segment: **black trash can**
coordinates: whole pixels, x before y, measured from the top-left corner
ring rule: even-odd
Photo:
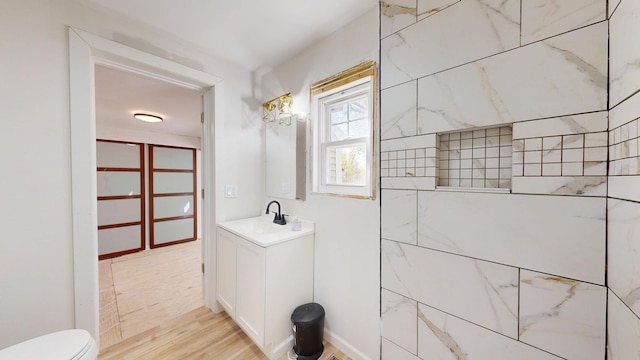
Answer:
[[[317,360],[322,354],[324,349],[323,344],[323,337],[325,312],[322,306],[316,303],[308,303],[297,307],[291,315],[291,320],[293,324],[294,351],[298,357],[298,360]]]

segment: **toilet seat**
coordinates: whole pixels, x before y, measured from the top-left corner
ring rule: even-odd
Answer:
[[[94,340],[86,330],[78,329],[66,330],[44,335],[0,350],[0,360],[36,360],[40,359],[45,360],[96,360],[98,353],[97,347]]]

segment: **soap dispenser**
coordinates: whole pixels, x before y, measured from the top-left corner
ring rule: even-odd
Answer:
[[[291,230],[294,231],[299,231],[302,229],[302,225],[300,220],[299,220],[297,216],[293,216],[290,221],[292,227]]]

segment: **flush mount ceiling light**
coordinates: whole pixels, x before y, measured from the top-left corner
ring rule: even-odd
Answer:
[[[293,98],[291,97],[291,93],[287,93],[263,103],[263,121],[267,123],[273,122],[277,119],[280,125],[290,126],[292,118],[294,118],[298,121],[304,121],[304,114],[294,114],[292,110],[293,102]]]
[[[143,113],[136,113],[132,116],[137,119],[143,121],[153,123],[158,123],[163,121],[163,118],[160,116],[151,114]]]

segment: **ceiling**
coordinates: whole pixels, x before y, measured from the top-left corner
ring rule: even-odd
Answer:
[[[255,70],[261,67],[273,67],[292,57],[310,45],[324,38],[363,14],[378,4],[378,0],[181,0],[83,0],[83,2],[111,10],[129,19],[166,31],[191,44],[241,65],[250,70]]]
[[[251,70],[273,67],[297,54],[307,47],[336,31],[378,4],[378,0],[137,0],[82,0],[87,3],[113,11],[125,17],[166,31],[189,43]],[[96,65],[96,113],[98,125],[140,131],[148,131],[200,137],[200,115],[202,107],[202,97],[199,93],[143,76]],[[133,119],[133,112],[144,111],[160,114],[166,119],[161,123],[148,124]]]
[[[97,126],[105,126],[113,128],[147,132],[155,132],[196,137],[200,138],[201,126],[202,96],[199,92],[183,88],[169,83],[135,74],[102,66],[96,65],[95,75],[96,83],[96,118]],[[163,123],[146,123],[133,118],[133,114],[137,112],[145,112],[164,117]]]

